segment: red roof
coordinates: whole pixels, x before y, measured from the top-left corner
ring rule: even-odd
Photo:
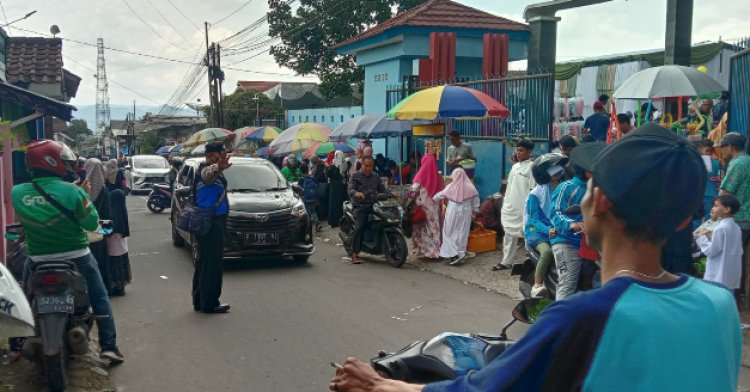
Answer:
[[[25,37],[10,37],[8,41],[6,72],[8,83],[13,84],[45,84],[62,83],[63,79],[62,42],[61,38]]]
[[[502,30],[528,31],[528,25],[498,16],[449,0],[430,0],[377,25],[345,41],[336,47],[341,47],[376,36],[392,28],[403,26],[430,27],[443,27],[473,29]]]
[[[262,92],[264,92],[276,86],[282,82],[275,81],[238,81],[236,86],[240,89],[245,90],[256,90]]]

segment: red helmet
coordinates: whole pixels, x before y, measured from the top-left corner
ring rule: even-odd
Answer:
[[[49,140],[36,140],[28,144],[25,158],[27,170],[31,171],[36,170],[41,170],[56,174],[62,177],[66,175],[69,170],[72,170],[76,157],[72,150],[65,144],[57,141]]]

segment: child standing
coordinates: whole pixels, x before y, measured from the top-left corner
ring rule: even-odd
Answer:
[[[712,231],[702,230],[696,234],[696,241],[707,258],[704,280],[720,283],[732,290],[739,289],[742,270],[742,232],[733,217],[740,207],[740,201],[733,195],[722,195],[715,198],[711,210],[711,218],[719,221]]]
[[[303,165],[299,168],[303,177],[299,180],[299,184],[303,191],[303,200],[306,210],[312,221],[315,231],[319,232],[321,229],[317,212],[317,207],[320,197],[318,193],[318,183],[312,174],[310,174],[309,166]]]

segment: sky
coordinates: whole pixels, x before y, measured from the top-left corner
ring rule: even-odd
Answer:
[[[68,41],[63,42],[64,67],[83,78],[77,97],[73,99],[72,104],[83,105],[95,103],[96,83],[95,73],[97,56],[96,41],[101,37],[107,47],[182,61],[178,62],[105,50],[110,102],[116,104],[131,104],[134,99],[140,104],[155,105],[167,103],[196,59],[196,52],[205,49],[203,21],[212,23],[209,33],[211,42],[228,37],[262,17],[267,11],[267,0],[70,0],[60,1],[38,0],[0,0],[2,6],[1,23],[10,22],[33,10],[38,13],[5,29],[13,36],[35,36],[31,31],[49,35],[51,25],[56,24],[60,29],[59,37],[91,44],[95,46]],[[664,48],[666,0],[614,0],[606,3],[560,12],[561,21],[558,26],[557,60],[562,61],[638,50]],[[750,0],[695,0],[692,43],[750,36]],[[225,69],[224,92],[232,92],[238,80],[316,81],[315,77],[295,75],[292,70],[277,65],[267,52],[248,59],[266,47],[239,54],[223,53],[222,66],[237,62],[233,70]],[[523,8],[540,0],[456,0],[463,4],[522,22]],[[208,91],[204,88],[179,103],[202,101],[207,103]],[[250,36],[267,33],[267,24]]]

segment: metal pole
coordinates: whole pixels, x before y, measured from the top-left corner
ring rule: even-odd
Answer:
[[[207,68],[209,97],[209,102],[208,119],[211,123],[214,121],[213,110],[214,102],[213,98],[212,79],[211,67],[210,58],[209,39],[208,34],[208,22],[204,22],[205,31],[206,53],[205,59]],[[209,127],[213,124],[210,123],[206,123]]]

